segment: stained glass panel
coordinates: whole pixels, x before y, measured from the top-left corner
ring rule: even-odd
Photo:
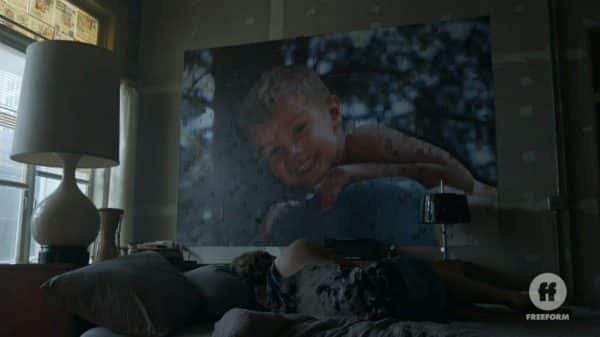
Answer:
[[[35,40],[40,40],[44,39],[51,40],[73,40],[96,45],[98,43],[99,25],[99,20],[87,12],[65,0],[0,0],[0,24],[10,28],[26,36]]]

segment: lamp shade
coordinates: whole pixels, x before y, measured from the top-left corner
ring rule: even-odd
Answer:
[[[108,167],[118,165],[119,135],[119,66],[113,53],[105,49],[82,43],[66,41],[45,41],[34,43],[28,47],[26,53],[26,62],[11,157],[14,161],[46,166],[63,167],[63,162],[54,154],[59,153],[81,155],[77,167],[86,168]]]
[[[428,224],[449,224],[466,223],[470,221],[470,215],[467,198],[464,194],[446,193],[435,193],[433,194],[428,194],[423,197],[421,211],[421,222]]]

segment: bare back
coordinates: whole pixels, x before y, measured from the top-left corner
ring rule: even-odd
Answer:
[[[301,240],[297,240],[288,246],[282,255],[275,259],[274,263],[281,276],[285,278],[291,276],[309,265],[331,264],[335,264],[343,266],[356,266],[349,261],[339,257],[320,246]]]

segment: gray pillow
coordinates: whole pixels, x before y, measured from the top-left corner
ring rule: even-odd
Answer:
[[[213,330],[213,323],[202,323],[190,325],[178,330],[168,337],[211,337]],[[103,327],[95,327],[83,333],[80,337],[131,337],[127,335],[119,334],[115,333]]]
[[[118,334],[110,330],[103,327],[95,327],[83,333],[80,337],[130,337],[122,334]]]
[[[203,301],[202,314],[203,320],[216,321],[220,319],[229,310],[233,308],[243,308],[253,310],[260,309],[254,298],[253,289],[227,265],[210,265],[191,270],[185,273],[185,277],[200,290]]]
[[[201,297],[198,291],[183,275],[158,253],[152,252],[144,252],[125,257],[96,263],[52,278],[42,285],[42,289],[55,298],[69,311],[89,321],[105,327],[115,332],[134,336],[155,337],[165,336],[176,328],[191,322],[201,304]]]

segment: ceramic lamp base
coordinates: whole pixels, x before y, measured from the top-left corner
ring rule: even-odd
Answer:
[[[55,191],[40,203],[33,213],[31,221],[31,229],[33,238],[42,246],[61,246],[88,247],[98,234],[100,220],[96,206],[78,189],[74,171],[81,156],[69,154],[57,154],[64,164],[63,179]]]
[[[46,246],[42,246],[38,255],[38,263],[44,264],[49,263],[58,263],[71,264],[81,266],[87,265],[89,262],[89,254],[86,246]]]

